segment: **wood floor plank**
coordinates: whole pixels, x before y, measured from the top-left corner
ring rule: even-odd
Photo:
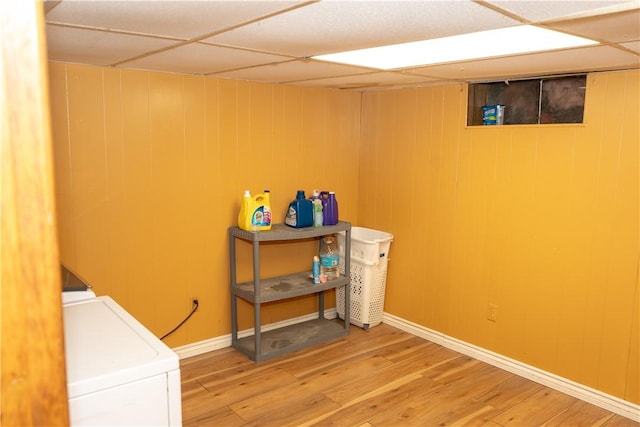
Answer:
[[[278,368],[270,368],[272,369],[262,370],[258,373],[249,375],[245,378],[240,379],[234,378],[226,382],[216,381],[213,385],[205,383],[202,384],[203,388],[207,391],[207,395],[200,394],[199,398],[194,400],[183,401],[183,412],[187,412],[191,417],[200,417],[209,410],[215,409],[226,406],[233,407],[238,401],[251,398],[257,395],[261,399],[273,391],[290,386],[296,382],[296,378],[284,371]]]
[[[614,415],[604,409],[589,404],[583,401],[577,400],[564,411],[543,425],[546,427],[560,427],[568,425],[570,423],[584,427],[593,427],[605,425]]]
[[[639,424],[625,417],[618,415],[613,415],[611,419],[604,424],[607,427],[637,427]]]
[[[410,398],[425,396],[437,392],[434,388],[435,384],[432,380],[416,373],[405,376],[376,389],[353,396],[353,400],[346,402],[341,409],[315,420],[309,425],[324,426],[352,426],[365,422],[369,422],[374,425],[381,425],[372,420],[376,415],[386,413],[400,406]]]
[[[378,414],[370,421],[377,426],[482,426],[501,411],[477,401],[468,400],[451,402],[449,393],[441,398],[437,394],[425,396],[428,400],[414,400],[410,402],[404,402],[404,409]],[[436,397],[434,400],[429,398]]]
[[[351,360],[348,364],[344,363],[334,365],[327,369],[322,370],[311,376],[306,376],[301,380],[301,384],[307,388],[311,388],[321,392],[326,393],[346,382],[355,383],[360,383],[368,377],[377,377],[377,372],[386,367],[392,366],[392,363],[383,357],[374,356],[372,357],[362,357]]]
[[[541,385],[384,324],[365,330],[353,327],[349,336],[256,364],[230,347],[181,361],[183,412],[183,423],[186,427],[199,426],[275,426],[330,426],[367,427],[429,426],[479,426],[486,427],[557,426],[640,427],[638,423]]]
[[[505,427],[510,426],[526,427],[527,426],[541,426],[553,419],[577,401],[578,399],[552,389],[545,388],[529,396],[520,403],[505,410],[492,420]]]
[[[483,393],[476,396],[476,399],[496,408],[505,409],[513,406],[521,402],[531,395],[543,389],[545,386],[515,375],[510,375],[508,379]]]
[[[187,381],[197,379],[203,376],[210,375],[213,371],[220,372],[230,369],[237,369],[243,366],[252,366],[253,362],[238,352],[231,348],[227,348],[185,359],[181,361],[181,369],[184,373],[182,375],[182,381]]]
[[[313,363],[309,363],[308,359],[301,361],[296,361],[287,365],[286,370],[298,378],[303,378],[314,375],[318,373],[326,370],[336,365],[344,365],[365,357],[370,357],[374,353],[374,349],[368,349],[364,348],[359,351],[354,351],[351,343],[345,342],[343,346],[334,348],[317,356],[313,359]]]
[[[384,386],[398,378],[417,373],[423,373],[463,356],[442,347],[427,355],[425,354],[422,359],[416,358],[409,359],[381,369],[376,372],[376,374],[356,381],[346,381],[337,385],[332,389],[326,393],[330,398],[339,403],[343,404],[352,400],[354,396],[358,396],[369,390],[374,390]]]
[[[183,427],[214,427],[218,426],[231,427],[241,427],[246,425],[246,421],[244,420],[228,407],[224,406],[216,409],[212,409],[208,411],[204,411],[200,415],[196,416],[191,415],[185,418],[183,415]]]
[[[308,419],[317,417],[340,407],[340,406],[322,394],[297,386],[280,388],[266,396],[257,396],[234,404],[229,407],[250,424],[248,425],[265,426],[271,426],[298,425]]]
[[[438,421],[433,425],[439,425],[443,426],[447,425],[454,426],[477,427],[486,426],[490,419],[502,411],[494,407],[485,405],[480,402],[473,402],[473,403],[462,408],[458,407],[452,408],[447,412],[443,413],[442,420]]]
[[[372,423],[378,425],[452,425],[467,417],[477,422],[484,423],[486,418],[481,417],[482,413],[489,412],[493,415],[497,415],[500,411],[487,408],[487,405],[474,399],[475,396],[482,393],[507,379],[510,374],[491,366],[481,363],[470,363],[474,359],[468,359],[465,364],[451,367],[451,375],[442,374],[437,376],[441,381],[431,378],[439,386],[434,388],[437,392],[424,397],[411,396],[400,405],[371,419]],[[478,412],[476,416],[471,415]]]
[[[424,340],[418,337],[412,337],[411,339],[398,342],[393,345],[389,345],[385,346],[375,353],[375,354],[386,358],[393,362],[404,360],[413,357],[420,357],[439,346],[438,345]]]

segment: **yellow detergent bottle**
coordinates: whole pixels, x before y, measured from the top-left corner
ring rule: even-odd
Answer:
[[[265,231],[271,229],[271,219],[270,194],[269,190],[265,190],[262,194],[251,195],[249,190],[245,190],[241,203],[240,211],[238,217],[238,224],[239,228],[249,231]]]

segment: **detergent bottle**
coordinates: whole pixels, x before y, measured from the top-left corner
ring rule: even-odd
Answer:
[[[335,196],[335,192],[324,191],[320,193],[322,202],[323,225],[335,225],[339,222],[338,211],[338,205],[337,200]]]
[[[301,228],[313,226],[313,205],[311,200],[306,199],[304,190],[298,190],[297,192],[296,199],[292,201],[289,205],[285,219],[285,224],[295,228]]]
[[[238,224],[239,228],[249,231],[265,231],[271,229],[271,221],[272,217],[270,203],[270,191],[265,189],[264,193],[252,196],[249,190],[245,190],[241,203],[240,211],[238,217]]]

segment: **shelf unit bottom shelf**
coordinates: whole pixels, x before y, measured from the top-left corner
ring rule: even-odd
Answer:
[[[255,361],[262,361],[288,353],[313,345],[325,342],[340,337],[347,336],[349,332],[348,327],[344,322],[338,319],[321,319],[319,318],[287,326],[273,330],[261,333],[261,351],[256,354],[255,347],[254,335],[241,338],[236,342],[232,343],[233,347]]]

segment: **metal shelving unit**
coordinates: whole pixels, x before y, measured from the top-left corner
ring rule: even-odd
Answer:
[[[349,319],[349,311],[350,279],[348,275],[320,284],[313,284],[310,270],[269,278],[261,278],[260,273],[260,243],[265,242],[289,241],[316,238],[345,231],[345,271],[349,271],[350,263],[350,243],[351,223],[340,221],[337,225],[296,229],[282,224],[274,224],[270,231],[245,231],[236,226],[229,227],[230,281],[232,337],[232,346],[253,360],[258,362],[349,334],[349,322],[338,319],[325,319],[324,314],[324,291],[331,289],[344,287],[346,297],[344,303],[345,319]],[[266,332],[261,332],[261,304],[287,299],[311,294],[318,294],[318,317],[312,320],[287,326]],[[236,277],[236,238],[252,243],[253,257],[253,281],[238,283]],[[253,304],[254,308],[254,335],[238,338],[237,298],[241,298]]]

